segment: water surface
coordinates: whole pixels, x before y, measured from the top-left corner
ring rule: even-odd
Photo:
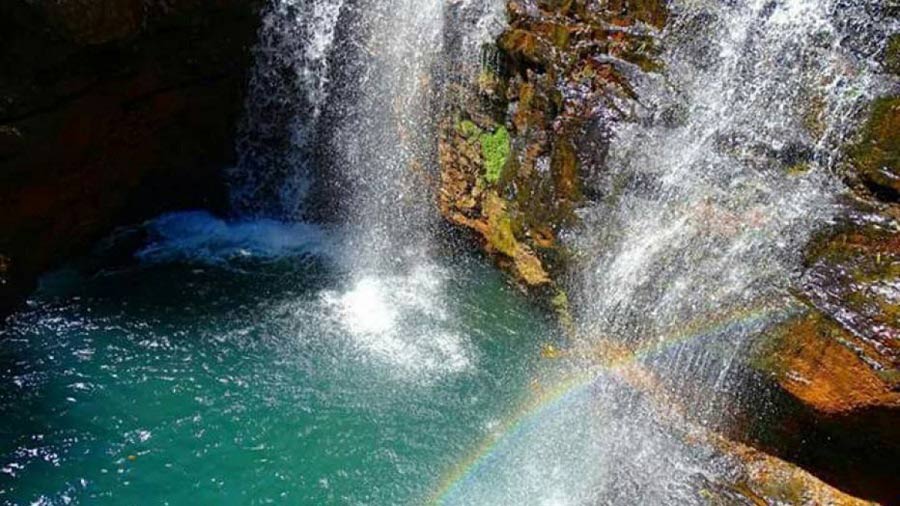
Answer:
[[[453,266],[423,265],[400,274],[355,277],[337,268],[322,251],[326,235],[316,228],[262,221],[227,224],[201,213],[168,217],[151,225],[157,241],[138,254],[141,261],[84,278],[69,270],[48,276],[26,310],[12,317],[0,335],[0,502],[11,504],[259,504],[271,502],[298,504],[420,504],[428,499],[452,466],[498,425],[524,394],[538,354],[539,338],[550,334],[540,316],[488,266],[474,259],[456,259]]]

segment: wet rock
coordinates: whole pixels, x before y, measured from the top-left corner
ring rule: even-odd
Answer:
[[[243,86],[258,22],[256,0],[197,1],[90,0],[40,1],[13,0],[0,3],[0,108],[0,255],[8,259],[4,285],[0,286],[0,311],[10,307],[33,287],[35,276],[62,260],[82,251],[117,224],[137,221],[169,209],[196,206],[222,207],[225,191],[219,171],[234,162],[234,126],[241,107]]]
[[[66,37],[79,44],[100,44],[133,36],[139,32],[143,22],[145,6],[143,0],[67,0],[59,2],[42,2],[40,6],[53,26]]]
[[[808,246],[805,271],[799,281],[797,295],[807,306],[807,310],[767,333],[760,342],[753,365],[775,384],[777,394],[772,404],[777,407],[757,421],[764,429],[755,436],[755,444],[814,471],[817,475],[857,495],[883,501],[895,496],[895,475],[889,470],[900,458],[900,275],[900,228],[893,217],[898,214],[895,207],[852,199],[845,204],[854,210],[840,223],[834,225]]]
[[[896,366],[896,361],[879,353],[873,344],[853,334],[820,312],[812,309],[808,314],[795,318],[772,332],[761,363],[762,368],[772,373],[782,387],[805,404],[826,415],[846,415],[871,408],[894,410],[900,416],[900,373]],[[900,436],[899,428],[897,434],[891,437]]]
[[[24,139],[20,131],[14,127],[0,125],[0,159],[11,157],[19,153],[24,148]]]
[[[890,215],[861,210],[831,232],[811,243],[807,256],[807,269],[802,279],[803,294],[812,305],[846,330],[858,344],[852,345],[862,359],[874,367],[888,371],[900,367],[900,224]]]
[[[900,75],[900,34],[894,34],[889,38],[885,53],[883,60],[884,69],[888,72],[896,75]]]
[[[550,286],[564,272],[569,252],[561,245],[558,234],[577,225],[577,210],[584,200],[584,180],[603,168],[597,162],[596,130],[586,127],[599,118],[624,118],[634,96],[623,69],[632,66],[649,70],[658,69],[656,44],[650,29],[663,26],[666,18],[665,4],[657,1],[618,1],[602,7],[594,2],[570,0],[532,2],[515,0],[508,2],[509,26],[485,60],[500,63],[484,66],[475,80],[457,94],[462,98],[452,105],[441,125],[440,144],[441,186],[439,197],[441,212],[451,222],[474,231],[480,235],[484,249],[510,270],[524,285],[533,287]],[[551,289],[546,292],[552,299],[559,290]],[[582,143],[589,147],[584,154],[578,149]]]
[[[900,97],[886,97],[875,101],[872,105],[869,117],[862,129],[858,143],[850,151],[850,163],[858,176],[877,194],[885,200],[896,202],[900,201]]]

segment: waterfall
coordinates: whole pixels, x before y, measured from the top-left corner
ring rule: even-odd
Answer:
[[[595,200],[580,212],[583,224],[564,240],[578,254],[568,283],[575,313],[575,352],[535,383],[576,385],[520,417],[441,499],[452,504],[696,503],[710,482],[735,473],[736,462],[707,447],[689,444],[699,426],[717,424],[715,398],[740,391],[742,378],[732,370],[753,337],[797,306],[789,292],[805,245],[815,232],[841,213],[838,152],[861,108],[882,86],[872,72],[888,28],[870,3],[841,0],[673,0],[670,22],[661,34],[663,72],[634,76],[638,100],[633,117],[610,126],[607,164],[590,182]],[[458,72],[469,73],[483,42],[496,38],[502,2],[487,0],[274,0],[265,16],[241,145],[241,164],[232,172],[237,212],[289,219],[328,217],[339,231],[339,263],[347,274],[346,286],[322,293],[323,308],[362,348],[412,375],[416,368],[458,372],[473,365],[465,340],[447,329],[446,274],[434,254],[435,118],[444,99],[442,86]]]
[[[442,101],[441,84],[451,70],[445,67],[451,52],[476,63],[481,45],[497,36],[504,23],[503,1],[471,0],[450,3],[444,0],[271,0],[264,12],[238,145],[239,163],[230,173],[233,209],[239,216],[259,216],[285,220],[323,220],[340,222],[347,239],[348,267],[355,270],[384,270],[397,263],[419,263],[428,248],[436,215],[432,201],[436,169],[434,120]],[[455,12],[454,25],[448,28],[444,20]]]
[[[658,340],[696,322],[710,321],[737,311],[750,311],[761,306],[782,306],[806,241],[840,211],[836,198],[841,190],[834,168],[853,118],[879,88],[871,70],[880,38],[863,41],[849,40],[849,33],[870,33],[875,22],[866,3],[825,0],[751,0],[738,2],[678,1],[671,5],[673,19],[662,39],[667,48],[662,76],[644,78],[637,89],[642,105],[635,121],[619,123],[614,129],[608,171],[595,189],[606,197],[585,212],[585,227],[575,246],[586,255],[578,274],[580,322],[587,341],[610,338],[631,343]],[[674,353],[660,369],[682,369],[692,382],[706,375],[721,379],[730,361]],[[727,336],[729,352],[718,351],[719,359],[737,354],[744,336],[760,330],[756,328]]]
[[[459,370],[469,365],[460,336],[440,330],[447,326],[443,285],[447,269],[432,254],[437,215],[433,199],[437,175],[435,119],[443,103],[442,83],[453,70],[446,67],[451,54],[470,55],[473,63],[482,44],[497,37],[505,16],[501,0],[271,0],[264,13],[238,146],[239,164],[230,174],[234,212],[241,217],[325,223],[334,239],[333,262],[346,278],[343,288],[322,292],[323,310],[367,352],[414,375],[420,370]],[[456,16],[452,27],[445,23],[449,16]]]
[[[337,212],[347,226],[347,264],[357,271],[390,271],[401,261],[420,262],[428,247],[431,233],[429,229],[434,215],[430,201],[430,178],[434,173],[431,153],[434,135],[431,125],[435,100],[431,81],[432,71],[442,51],[444,0],[396,0],[392,1],[362,1],[354,5],[356,16],[346,38],[339,42],[344,59],[337,100],[332,105],[325,176],[332,185],[325,193],[338,197]]]
[[[305,201],[309,188],[320,118],[329,95],[331,70],[329,62],[334,45],[339,17],[345,0],[272,0],[264,9],[257,45],[253,48],[254,62],[249,78],[246,102],[237,144],[238,164],[229,174],[234,212],[240,215],[262,216],[287,220],[303,218],[305,211]]]

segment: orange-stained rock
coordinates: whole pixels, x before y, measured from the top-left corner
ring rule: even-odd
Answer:
[[[900,417],[900,376],[897,372],[865,360],[865,349],[870,346],[817,311],[795,318],[776,330],[761,362],[776,378],[783,388],[814,409],[830,414],[839,414],[872,407],[896,408]]]
[[[672,425],[681,436],[685,444],[713,448],[726,457],[733,470],[726,478],[712,481],[701,493],[709,504],[726,506],[736,504],[811,506],[861,506],[877,504],[849,494],[824,481],[795,463],[789,462],[731,438],[732,434],[726,435],[699,424],[693,412],[684,406],[680,393],[667,387],[666,382],[635,358],[636,351],[614,340],[601,338],[591,342],[588,349],[554,350],[551,359],[566,355],[601,365],[630,387],[644,394],[656,407],[659,413],[657,422]],[[872,495],[872,489],[863,491]]]

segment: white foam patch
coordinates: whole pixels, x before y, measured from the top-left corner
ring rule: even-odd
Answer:
[[[364,278],[351,289],[343,294],[335,301],[340,308],[343,317],[343,321],[351,333],[360,335],[388,333],[395,327],[398,313],[387,298],[381,285],[376,278]]]
[[[471,366],[470,354],[462,337],[449,330],[450,321],[443,307],[443,272],[433,266],[417,267],[406,275],[364,275],[357,278],[346,291],[324,291],[321,297],[327,311],[340,328],[347,333],[357,348],[369,357],[407,372],[438,373],[459,372]]]
[[[190,211],[162,215],[146,225],[151,235],[151,242],[135,254],[143,262],[154,263],[184,261],[208,264],[221,264],[237,259],[252,259],[268,261],[284,257],[303,255],[323,255],[326,251],[326,234],[319,226],[303,223],[288,223],[265,219],[228,221],[218,218],[206,211]]]

